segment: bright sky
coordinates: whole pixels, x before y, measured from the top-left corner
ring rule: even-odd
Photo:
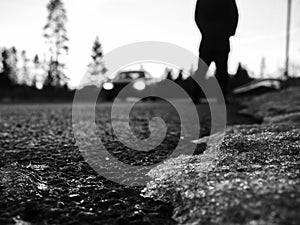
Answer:
[[[69,20],[67,25],[70,51],[68,67],[68,75],[71,79],[71,84],[77,84],[86,70],[86,66],[90,62],[91,46],[97,34],[103,46],[104,54],[123,45],[143,41],[162,41],[176,44],[198,55],[198,48],[201,37],[193,19],[196,0],[72,0],[64,0]],[[266,72],[274,76],[278,75],[278,68],[284,66],[287,0],[237,0],[240,15],[240,19],[237,34],[232,40],[232,49],[230,61],[230,72],[235,72],[239,60],[258,75],[260,71],[260,64],[262,57],[266,57]],[[46,5],[49,0],[0,0],[0,46],[16,46],[18,50],[26,50],[32,58],[37,52],[42,58],[45,50],[42,28],[45,24],[47,15]],[[300,13],[300,0],[293,0],[291,48],[291,60],[300,64]]]

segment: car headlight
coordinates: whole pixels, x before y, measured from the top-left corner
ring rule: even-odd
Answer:
[[[109,82],[105,82],[103,85],[103,88],[106,90],[112,90],[114,87],[113,83]]]
[[[144,90],[146,87],[146,85],[144,81],[137,81],[133,84],[133,88],[140,91]]]

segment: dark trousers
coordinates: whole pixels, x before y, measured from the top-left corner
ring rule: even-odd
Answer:
[[[200,67],[202,63],[200,63],[200,59],[201,60],[209,67],[212,62],[215,62],[216,68],[216,78],[221,88],[223,94],[225,98],[226,97],[228,90],[228,82],[229,78],[228,71],[228,57],[230,50],[230,45],[229,38],[217,37],[202,37],[202,40],[200,45],[199,54],[199,62],[198,67]],[[206,78],[204,77],[201,77],[197,79],[203,80]],[[201,76],[205,76],[206,73],[202,73]],[[196,92],[201,95],[199,91]]]

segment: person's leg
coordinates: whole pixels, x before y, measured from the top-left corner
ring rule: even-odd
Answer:
[[[228,82],[229,78],[228,69],[228,65],[229,47],[229,40],[227,41],[226,39],[220,46],[215,54],[216,74],[216,78],[221,88],[224,98],[226,99],[228,92]]]
[[[215,62],[216,66],[216,78],[222,90],[224,97],[228,96],[227,95],[228,83],[228,76],[229,78],[228,71],[228,53],[227,56],[224,54],[221,56],[220,54],[219,58],[218,56]]]
[[[200,80],[205,80],[206,75],[208,70],[208,68],[212,62],[213,51],[214,49],[214,43],[209,39],[211,38],[205,38],[203,37],[201,42],[199,50],[199,54],[198,69],[197,68],[198,75]]]
[[[194,95],[193,97],[195,103],[205,96],[202,89],[201,88],[198,84],[205,85],[205,80],[209,65],[211,64],[212,60],[212,47],[210,43],[208,38],[202,38],[202,39],[199,50],[199,55],[198,66],[197,70],[194,75],[194,79],[198,82],[194,84]]]

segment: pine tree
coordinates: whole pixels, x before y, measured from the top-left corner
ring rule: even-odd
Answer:
[[[44,36],[46,39],[49,46],[49,51],[50,55],[48,60],[48,75],[47,79],[46,84],[52,86],[61,86],[65,84],[68,79],[64,72],[65,64],[62,60],[67,56],[69,47],[67,45],[68,40],[66,26],[67,19],[66,12],[63,2],[60,0],[50,0],[49,4],[47,5],[47,9],[49,13],[47,20],[47,24],[44,27]]]
[[[171,80],[173,80],[173,73],[172,69],[166,68],[165,71],[166,79]]]
[[[17,84],[17,71],[18,73],[17,64],[17,51],[15,47],[13,47],[9,49],[6,48],[2,49],[1,54],[1,62],[0,81],[0,87],[5,88],[10,88]]]
[[[21,53],[21,67],[19,73],[20,77],[19,78],[21,84],[26,84],[24,85],[30,86],[32,83],[30,76],[30,72],[28,66],[29,60],[28,58],[25,50],[24,49]]]
[[[42,89],[43,85],[42,81],[42,77],[41,76],[43,72],[42,70],[42,66],[39,59],[38,55],[36,54],[33,61],[33,72],[34,70],[33,77],[32,86],[38,88],[38,89]]]
[[[3,88],[10,88],[12,85],[13,84],[11,79],[10,76],[11,68],[9,64],[9,51],[7,49],[3,49],[1,52],[1,63],[0,80],[0,87]]]
[[[19,71],[17,66],[18,64],[18,52],[16,48],[15,47],[11,47],[8,51],[9,51],[9,62],[11,69],[10,73],[10,77],[14,84],[17,84],[18,82],[18,75]]]
[[[92,56],[92,62],[88,65],[88,69],[87,74],[88,79],[86,82],[88,85],[93,84],[97,86],[100,86],[105,79],[105,74],[107,70],[104,64],[103,59],[103,53],[102,46],[99,40],[99,37],[97,36],[93,44],[91,58]]]

